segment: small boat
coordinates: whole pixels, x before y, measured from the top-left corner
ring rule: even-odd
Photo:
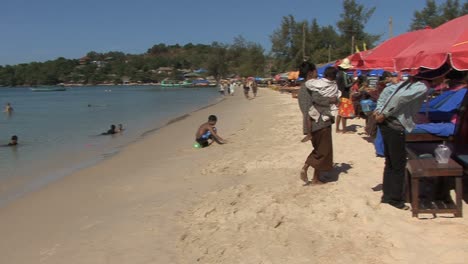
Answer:
[[[160,84],[161,87],[186,87],[191,85],[193,83],[186,81],[182,81],[184,82],[172,80],[163,80]]]
[[[57,87],[34,87],[30,88],[31,91],[36,92],[45,92],[60,91],[64,91],[68,90],[64,87],[59,86]]]

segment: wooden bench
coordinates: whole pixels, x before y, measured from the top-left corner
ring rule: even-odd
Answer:
[[[406,147],[409,159],[407,166],[408,177],[410,189],[409,192],[415,207],[418,206],[413,212],[413,216],[417,215],[421,208],[429,208],[429,206],[420,204],[419,199],[419,187],[413,184],[419,185],[419,180],[424,178],[443,177],[455,177],[455,189],[457,200],[462,198],[463,181],[465,185],[465,192],[468,190],[468,169],[467,162],[460,159],[461,155],[468,155],[468,93],[466,93],[460,108],[457,112],[458,118],[455,128],[455,132],[453,136],[446,138],[428,134],[407,134]],[[435,147],[445,140],[452,151],[452,159],[448,165],[437,164],[434,159],[424,159],[421,157],[427,157],[434,154]],[[440,204],[436,207],[432,205],[433,209],[444,208],[446,207],[453,210],[458,210],[458,205],[460,212],[456,211],[457,216],[461,216],[461,200],[458,200],[455,205]],[[453,186],[443,186],[448,193]],[[465,201],[468,203],[468,194],[465,193]]]
[[[408,142],[436,142],[449,141],[453,141],[453,136],[448,137],[444,137],[431,134],[427,133],[407,133],[405,136],[405,141]]]
[[[417,217],[421,213],[428,213],[432,214],[445,213],[452,213],[456,217],[462,217],[462,200],[463,190],[462,186],[463,168],[458,163],[451,159],[445,164],[438,163],[435,159],[431,158],[427,159],[413,159],[408,161],[407,166],[407,176],[410,181],[411,191],[411,204],[413,217]],[[453,177],[455,180],[455,203],[451,200],[421,201],[419,196],[420,186],[420,179],[429,177]]]

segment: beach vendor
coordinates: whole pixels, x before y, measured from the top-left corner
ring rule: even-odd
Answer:
[[[404,192],[404,186],[405,172],[407,159],[405,145],[405,130],[410,132],[414,129],[415,125],[413,117],[419,110],[426,96],[430,84],[426,76],[430,76],[429,72],[411,77],[405,82],[387,86],[379,97],[374,115],[383,138],[384,146],[385,165],[383,175],[383,194],[381,200],[382,203],[386,203],[396,208],[408,211],[409,207],[405,205]],[[436,70],[434,74],[437,74]]]
[[[215,141],[219,144],[224,144],[227,142],[217,134],[217,130],[215,126],[217,122],[217,117],[214,115],[210,115],[208,118],[208,122],[202,124],[198,129],[195,136],[196,140],[196,141],[202,148],[208,146],[214,142],[212,141]],[[211,142],[207,141],[211,138]]]
[[[347,75],[346,70],[353,68],[349,60],[350,59],[345,58],[338,66],[338,71],[336,81],[338,88],[341,92],[341,95],[339,109],[336,121],[336,132],[338,133],[342,132],[343,134],[348,132],[346,123],[348,118],[353,118],[355,115],[355,113],[352,101],[350,99],[350,90],[353,85],[353,82],[349,76]],[[340,124],[342,124],[343,129],[340,131]]]
[[[324,78],[317,80],[310,80],[306,82],[306,85],[311,92],[311,98],[313,107],[319,114],[311,118],[311,130],[312,138],[311,140],[313,149],[306,160],[300,174],[300,179],[304,181],[306,185],[310,183],[315,184],[320,184],[324,183],[320,179],[320,172],[325,171],[329,171],[333,169],[333,151],[331,127],[334,122],[333,108],[338,103],[339,95],[335,80],[337,75],[337,70],[331,66],[325,69]],[[308,168],[313,166],[314,170],[312,181],[309,182],[308,177]],[[335,91],[334,95],[331,91]]]

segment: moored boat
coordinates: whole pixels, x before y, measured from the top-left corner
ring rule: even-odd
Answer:
[[[36,92],[43,92],[60,91],[66,91],[66,88],[64,87],[59,86],[55,87],[51,86],[52,87],[34,87],[30,88],[31,91]]]
[[[191,85],[191,82],[185,81],[182,82],[173,80],[162,80],[160,84],[161,87],[186,87]]]

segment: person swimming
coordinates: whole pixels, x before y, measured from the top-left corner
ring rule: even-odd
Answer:
[[[18,137],[15,135],[14,134],[11,138],[9,143],[4,145],[0,145],[3,147],[8,147],[17,146],[18,144]]]
[[[116,126],[112,124],[110,127],[110,129],[106,132],[101,133],[101,135],[111,135],[116,134],[117,130],[116,132]]]

